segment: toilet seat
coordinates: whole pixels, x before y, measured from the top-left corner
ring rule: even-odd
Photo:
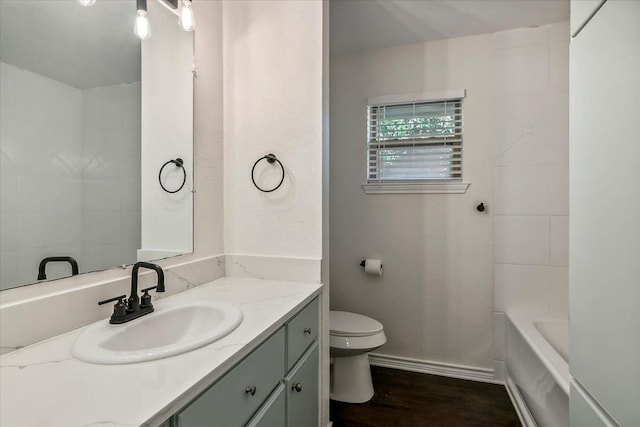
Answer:
[[[366,337],[378,334],[383,331],[383,325],[379,322],[369,317],[355,313],[340,311],[330,311],[330,335],[344,337]]]

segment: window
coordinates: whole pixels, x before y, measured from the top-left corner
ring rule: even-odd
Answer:
[[[468,185],[462,183],[463,103],[464,91],[448,94],[457,96],[436,99],[408,100],[404,97],[384,97],[369,99],[367,110],[368,135],[367,144],[367,181],[364,191],[377,193],[382,192],[464,192]]]

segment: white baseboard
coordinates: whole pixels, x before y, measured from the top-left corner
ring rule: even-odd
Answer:
[[[490,369],[479,368],[435,362],[375,353],[370,353],[369,356],[370,365],[403,370],[462,379],[491,383],[502,384],[502,382],[494,379],[494,371]]]
[[[506,389],[510,399],[515,409],[519,419],[523,427],[538,427],[525,402],[515,383],[510,379],[512,378],[507,377],[505,384]]]

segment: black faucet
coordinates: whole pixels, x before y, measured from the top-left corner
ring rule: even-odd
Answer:
[[[131,288],[131,294],[125,303],[126,294],[98,302],[98,306],[110,302],[117,301],[114,307],[114,311],[110,319],[110,324],[118,324],[125,323],[154,311],[148,291],[156,289],[156,292],[165,292],[163,269],[158,265],[146,262],[137,262],[133,267],[132,271]],[[143,294],[141,300],[138,296],[138,271],[141,267],[153,270],[157,273],[157,285],[148,288],[142,289]]]
[[[72,270],[72,276],[78,275],[79,271],[77,262],[74,258],[67,256],[56,256],[52,257],[47,257],[42,260],[39,265],[38,274],[37,280],[47,280],[46,271],[45,272],[47,263],[52,262],[66,262],[70,263]]]

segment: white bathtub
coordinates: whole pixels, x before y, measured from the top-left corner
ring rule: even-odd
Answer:
[[[569,423],[569,387],[570,383],[568,341],[568,321],[557,319],[547,319],[525,314],[507,313],[506,338],[506,352],[505,357],[507,373],[506,384],[524,427],[567,427]]]

